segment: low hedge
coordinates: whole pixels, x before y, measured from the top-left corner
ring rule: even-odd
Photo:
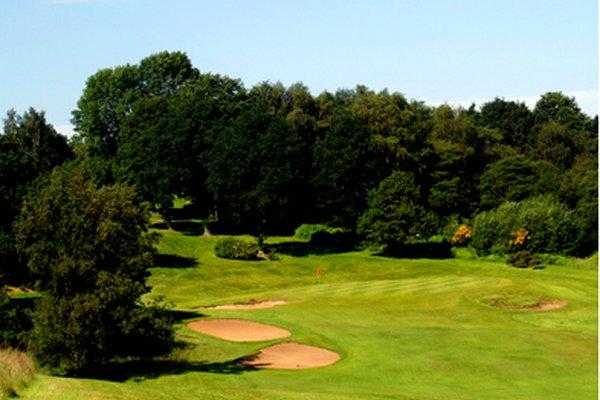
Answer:
[[[254,260],[258,259],[257,255],[259,251],[257,244],[234,238],[225,238],[220,240],[215,244],[214,252],[217,257],[228,259],[247,260]]]
[[[297,238],[302,240],[311,241],[313,237],[313,235],[318,234],[327,233],[334,234],[339,233],[345,231],[341,228],[337,228],[333,227],[323,224],[302,224],[295,230],[294,235]]]

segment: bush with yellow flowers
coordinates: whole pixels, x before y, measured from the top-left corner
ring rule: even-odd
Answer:
[[[472,234],[472,229],[469,225],[465,224],[461,224],[456,230],[451,238],[450,243],[455,246],[463,246],[467,244],[471,238]]]
[[[535,253],[573,254],[577,251],[583,232],[573,211],[554,197],[548,195],[531,198],[518,202],[506,202],[495,209],[482,212],[475,216],[472,223],[473,231],[469,245],[473,247],[479,255],[494,254],[505,254],[525,250]]]
[[[511,241],[511,245],[514,247],[519,249],[524,248],[527,242],[529,235],[529,231],[524,228],[519,228],[513,233],[513,237]]]

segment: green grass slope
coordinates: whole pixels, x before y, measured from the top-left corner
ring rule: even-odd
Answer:
[[[324,399],[597,399],[597,259],[562,259],[542,270],[518,270],[497,261],[473,258],[464,250],[453,260],[412,260],[377,257],[365,251],[333,254],[280,255],[277,261],[246,262],[217,259],[212,252],[217,237],[206,238],[165,230],[159,248],[162,255],[149,280],[154,289],[150,297],[163,296],[176,309],[190,311],[179,316],[178,337],[184,344],[171,361],[126,365],[114,376],[79,379],[41,376],[21,395],[26,399],[103,399]],[[237,367],[234,360],[278,341],[259,343],[231,343],[192,332],[185,327],[186,318],[198,318],[200,313],[210,317],[240,317],[284,327],[292,332],[292,340],[328,348],[340,352],[342,359],[333,366],[309,370],[287,371],[268,370],[250,371]],[[208,305],[245,301],[252,299],[284,299],[290,304],[270,309],[247,311],[202,311],[197,308]],[[558,299],[569,301],[567,306],[555,311],[535,312],[517,308],[543,300]],[[271,238],[270,242],[290,241],[292,238]],[[495,307],[494,302],[508,307]]]

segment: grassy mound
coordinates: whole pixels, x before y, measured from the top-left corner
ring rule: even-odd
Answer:
[[[19,390],[23,388],[34,379],[36,371],[35,365],[31,359],[24,353],[13,349],[0,349],[0,398],[7,398],[15,396]]]

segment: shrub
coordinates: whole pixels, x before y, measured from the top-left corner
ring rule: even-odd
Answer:
[[[511,265],[518,268],[528,268],[530,267],[535,268],[541,265],[541,260],[537,256],[526,250],[522,250],[515,253],[509,256],[507,262]]]
[[[516,249],[537,252],[559,253],[568,254],[576,251],[581,235],[581,229],[578,225],[574,212],[551,196],[541,196],[518,202],[507,202],[495,209],[478,214],[473,221],[473,234],[471,244],[480,255],[492,253],[500,254],[509,252]]]
[[[8,348],[0,349],[0,398],[11,397],[16,396],[18,390],[22,388],[32,381],[35,376],[36,370],[34,362],[28,357],[26,353]]]
[[[315,233],[322,232],[334,233],[343,231],[343,229],[341,228],[330,227],[330,226],[323,224],[302,224],[295,230],[294,235],[297,238],[302,240],[311,241],[312,237]]]
[[[36,307],[30,348],[37,361],[54,372],[72,374],[88,370],[122,357],[150,357],[167,354],[174,344],[174,334],[169,321],[159,312],[142,304],[140,297],[151,290],[146,281],[151,266],[155,236],[147,232],[148,212],[137,204],[135,190],[125,185],[96,187],[83,170],[75,165],[56,169],[39,183],[26,199],[16,229],[17,245],[20,252],[26,258],[29,271],[41,281],[40,285],[46,292]]]
[[[214,252],[217,257],[229,259],[248,260],[254,260],[258,259],[257,255],[259,251],[258,245],[253,243],[234,238],[225,238],[219,240],[215,246]]]
[[[465,246],[470,240],[472,236],[472,228],[465,224],[461,224],[456,230],[450,240],[450,243],[455,246]]]
[[[31,315],[36,300],[32,298],[19,298],[9,299],[0,287],[0,347],[7,346],[25,348],[27,344],[32,325]]]

